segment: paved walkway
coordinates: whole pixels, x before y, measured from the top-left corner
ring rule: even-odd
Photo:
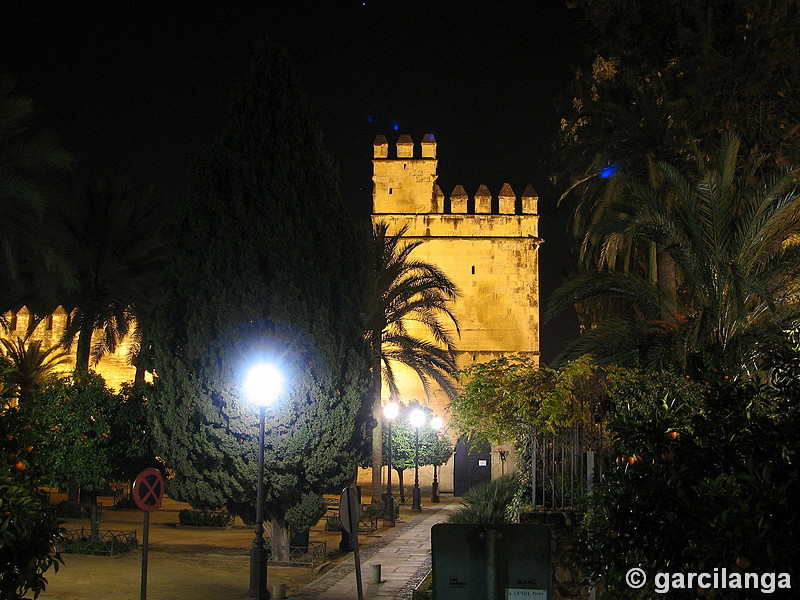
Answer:
[[[448,499],[437,506],[425,505],[423,512],[411,521],[397,527],[385,535],[384,539],[361,552],[363,591],[364,599],[405,600],[410,599],[413,591],[431,569],[430,530],[434,524],[445,521],[449,513],[460,506],[460,499]],[[291,596],[293,600],[357,600],[357,593],[354,560],[350,558]],[[381,564],[381,584],[368,584],[370,565]]]

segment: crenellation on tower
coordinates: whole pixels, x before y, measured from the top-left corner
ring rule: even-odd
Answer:
[[[441,189],[438,184],[434,184],[433,193],[433,204],[431,212],[434,213],[444,213],[444,203],[445,197]]]
[[[437,199],[434,189],[436,183],[438,163],[435,157],[435,140],[432,134],[425,135],[423,150],[419,158],[414,157],[414,143],[410,135],[402,133],[395,145],[396,153],[395,158],[389,157],[389,144],[383,135],[377,136],[373,144],[374,149],[373,168],[373,213],[378,214],[408,213],[413,214],[443,212],[443,198]]]
[[[414,154],[414,142],[409,134],[401,134],[396,144],[397,158],[413,158]]]
[[[516,196],[510,184],[504,183],[498,195],[499,203],[499,214],[515,214],[516,208]]]
[[[522,214],[529,215],[534,215],[538,214],[538,194],[531,184],[528,184],[524,190],[522,196]]]
[[[467,214],[468,195],[461,184],[455,186],[450,196],[451,208],[451,213],[456,214]]]
[[[491,207],[492,195],[488,188],[485,184],[480,184],[475,194],[474,198],[475,214],[491,214]]]
[[[377,135],[373,143],[374,154],[374,158],[381,158],[385,159],[388,158],[388,148],[389,146],[387,138],[383,135]]]
[[[422,154],[422,158],[436,158],[437,144],[433,134],[427,133],[423,138],[421,144]]]

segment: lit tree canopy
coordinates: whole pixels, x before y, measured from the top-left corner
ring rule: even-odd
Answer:
[[[425,414],[425,424],[419,428],[419,466],[433,465],[440,466],[447,462],[453,451],[452,444],[444,432],[435,430],[430,425],[430,421],[435,413],[429,408],[413,402],[408,404],[402,404],[398,413],[392,424],[392,466],[396,471],[415,467],[415,429],[409,422],[409,416],[414,409],[421,409]],[[384,430],[384,465],[388,465],[388,430]]]

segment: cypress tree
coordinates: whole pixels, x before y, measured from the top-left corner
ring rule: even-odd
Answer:
[[[272,524],[272,545],[286,544],[285,512],[307,495],[338,491],[354,479],[357,466],[366,457],[365,403],[368,369],[358,312],[363,243],[340,198],[333,161],[323,149],[322,137],[283,48],[267,42],[259,48],[246,79],[234,96],[231,127],[191,170],[189,195],[172,230],[172,260],[161,305],[145,328],[153,343],[156,374],[153,427],[162,457],[175,474],[168,484],[169,495],[198,507],[224,508],[246,518],[254,513],[257,469],[258,409],[247,402],[241,390],[248,365],[268,356],[279,364],[286,383],[279,399],[268,411],[265,459],[265,511]]]

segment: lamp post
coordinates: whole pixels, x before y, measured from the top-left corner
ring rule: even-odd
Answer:
[[[267,559],[264,546],[263,505],[264,448],[265,442],[265,418],[266,408],[276,400],[280,392],[282,381],[281,373],[272,364],[262,363],[252,367],[247,375],[244,388],[245,396],[252,402],[258,405],[260,417],[259,439],[255,534],[250,553],[250,585],[248,596],[262,600],[268,600],[270,596],[267,587]]]
[[[415,480],[412,492],[412,511],[421,512],[421,495],[419,485],[419,429],[425,422],[426,416],[423,410],[417,408],[412,411],[409,417],[409,422],[415,430]]]
[[[384,517],[385,524],[390,527],[395,527],[394,506],[392,495],[392,422],[397,416],[399,409],[398,403],[390,402],[384,406],[384,416],[387,422],[388,436],[388,453],[387,460],[388,464],[387,487],[387,491],[384,497],[385,512]]]
[[[438,480],[438,468],[435,462],[435,458],[434,456],[432,489],[431,500],[434,503],[440,503]],[[435,415],[431,420],[430,424],[432,429],[437,433],[443,428],[443,422],[441,418]]]

